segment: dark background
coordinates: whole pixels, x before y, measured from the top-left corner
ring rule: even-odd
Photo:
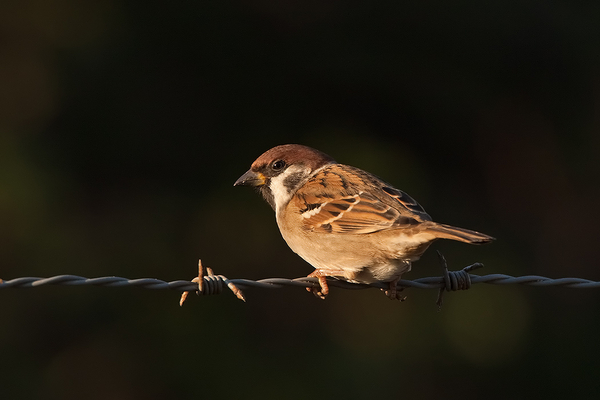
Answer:
[[[438,241],[405,279],[441,274],[434,250],[442,250],[454,270],[479,260],[487,265],[481,272],[600,279],[598,256],[600,183],[600,3],[577,1],[408,2],[278,1],[128,1],[10,0],[0,3],[0,278],[61,275],[148,277],[170,280],[193,278],[198,258],[229,278],[299,277],[313,269],[290,251],[280,236],[271,210],[255,192],[231,186],[257,156],[277,144],[300,143],[319,148],[342,162],[371,171],[417,198],[435,220],[485,232],[498,238],[494,244],[480,247]],[[469,291],[447,295],[441,313],[435,308],[436,291],[409,289],[406,303],[391,302],[377,290],[349,291],[334,289],[324,302],[297,288],[246,291],[246,305],[229,294],[191,299],[179,308],[179,292],[132,288],[48,287],[0,291],[0,397],[52,399],[319,398],[582,398],[600,395],[600,292],[596,289],[478,285]]]

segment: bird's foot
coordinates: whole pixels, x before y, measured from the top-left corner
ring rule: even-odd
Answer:
[[[400,290],[398,290],[397,285],[399,278],[398,278],[390,282],[389,283],[389,289],[387,290],[382,289],[386,295],[389,299],[394,300],[405,301],[407,297],[405,296],[401,296],[400,293],[403,289],[404,288],[400,288]]]
[[[326,280],[326,276],[321,271],[317,270],[307,276],[308,277],[315,277],[318,279],[319,287],[314,286],[305,288],[306,290],[313,293],[317,297],[323,299],[327,296],[329,292],[329,288],[328,284]]]

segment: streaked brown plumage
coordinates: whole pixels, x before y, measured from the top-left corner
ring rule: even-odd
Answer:
[[[493,238],[482,233],[433,222],[428,214],[413,198],[369,173],[354,167],[336,163],[331,157],[317,150],[302,145],[283,145],[268,150],[253,163],[250,170],[236,181],[235,185],[257,186],[276,213],[276,219],[282,235],[292,250],[317,269],[309,276],[317,276],[322,290],[314,292],[323,298],[328,293],[325,277],[330,276],[353,282],[370,283],[378,281],[390,282],[390,290],[386,292],[390,298],[397,298],[396,285],[402,274],[410,270],[412,261],[416,261],[434,240],[441,238],[476,244],[489,243]]]

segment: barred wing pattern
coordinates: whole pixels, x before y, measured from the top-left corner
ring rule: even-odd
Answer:
[[[412,227],[431,219],[422,207],[407,194],[387,184],[374,176],[356,168],[339,164],[333,164],[325,167],[314,176],[299,190],[294,200],[303,218],[304,227],[308,230],[319,232],[329,232],[353,234],[368,234],[387,229]],[[360,189],[367,187],[375,187],[379,190],[367,192]]]

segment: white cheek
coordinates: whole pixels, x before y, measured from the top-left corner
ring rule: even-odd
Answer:
[[[302,170],[302,169],[295,166],[291,166],[279,175],[275,177],[271,178],[270,189],[273,195],[276,206],[276,212],[282,207],[286,205],[289,201],[293,195],[295,190],[289,188],[285,186],[284,182],[289,176]]]

